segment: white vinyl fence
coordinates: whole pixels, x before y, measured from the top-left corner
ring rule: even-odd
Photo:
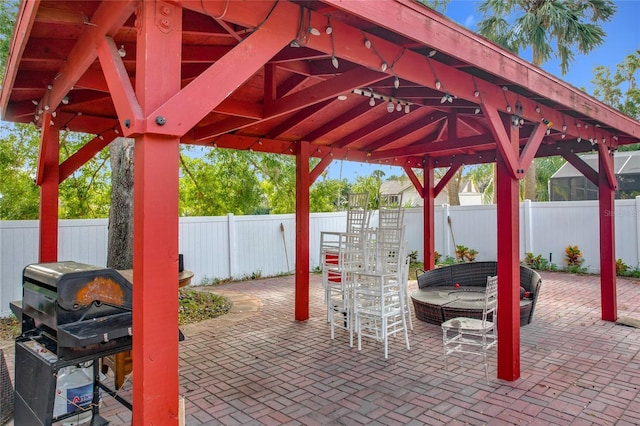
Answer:
[[[271,276],[293,272],[295,268],[295,215],[235,216],[231,214],[223,217],[181,217],[179,224],[179,251],[183,254],[185,268],[194,272],[193,285],[205,284],[215,279],[240,278],[255,276]],[[599,272],[599,236],[598,203],[594,201],[570,202],[525,202],[520,204],[520,258],[527,252],[539,254],[561,267],[564,261],[564,247],[576,244],[582,251],[589,272]],[[435,207],[435,248],[440,254],[454,256],[454,245],[464,245],[479,252],[477,260],[495,260],[497,251],[496,205],[480,206],[445,206]],[[25,266],[38,261],[38,221],[0,221],[0,316],[9,315],[9,302],[22,299],[22,271]],[[59,225],[59,260],[70,260],[100,266],[106,265],[108,224],[106,219],[90,220],[60,220]],[[640,266],[640,197],[633,200],[617,200],[615,213],[616,229],[616,256],[632,267]],[[325,231],[343,231],[346,227],[346,213],[312,213],[310,223],[310,263],[312,269],[319,265],[320,232]],[[410,251],[417,251],[422,259],[423,237],[423,208],[412,208],[405,211],[406,237]],[[375,213],[371,225],[378,224]]]

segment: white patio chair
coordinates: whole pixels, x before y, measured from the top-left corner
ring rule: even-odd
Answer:
[[[485,292],[482,319],[462,317],[457,317],[449,320],[442,323],[444,356],[446,373],[448,373],[448,359],[451,354],[459,352],[461,359],[463,354],[482,355],[484,363],[486,381],[488,381],[488,375],[487,352],[497,345],[497,335],[495,325],[497,318],[497,276],[487,277],[487,283]]]
[[[406,243],[402,242],[403,230],[384,230],[380,229],[376,232],[375,259],[368,270],[354,273],[354,282],[353,286],[355,330],[358,338],[358,351],[362,346],[362,337],[366,337],[383,342],[385,358],[388,358],[388,338],[403,331],[408,351],[410,346],[407,328],[407,312],[408,300],[404,277],[409,275],[405,272],[406,256]]]
[[[321,232],[321,251],[322,283],[325,290],[325,302],[327,306],[327,320],[330,324],[332,341],[335,336],[335,328],[341,328],[347,330],[350,336],[350,346],[353,346],[353,273],[364,269],[367,262],[365,253],[366,241],[370,234],[365,231],[354,233]]]
[[[368,207],[369,193],[348,193],[347,218],[347,222],[346,233],[355,233],[369,229],[372,212]]]
[[[403,331],[407,351],[410,347],[405,314],[404,316],[403,305],[404,296],[397,279],[397,275],[393,273],[362,272],[354,274],[354,308],[355,330],[358,341],[358,350],[362,349],[362,338],[367,337],[383,343],[384,347],[384,357],[388,359],[388,345],[389,337]]]

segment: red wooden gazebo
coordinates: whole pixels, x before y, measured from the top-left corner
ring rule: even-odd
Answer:
[[[20,8],[0,99],[3,120],[34,124],[43,130],[37,181],[41,188],[40,261],[57,261],[58,184],[118,136],[135,137],[134,282],[134,362],[133,418],[135,424],[178,424],[178,335],[164,331],[177,328],[177,313],[178,211],[178,147],[180,143],[296,155],[296,321],[308,320],[309,260],[309,187],[334,158],[402,166],[424,199],[425,265],[434,267],[434,198],[462,165],[497,162],[499,315],[498,378],[514,381],[520,377],[518,286],[519,263],[518,183],[535,157],[561,155],[599,187],[601,258],[602,319],[614,322],[617,316],[614,241],[614,191],[617,186],[611,162],[617,146],[640,142],[640,124],[424,6],[410,0],[365,1],[105,0],[28,0]],[[95,134],[95,138],[66,160],[60,163],[59,132],[64,129]],[[599,170],[593,170],[576,154],[596,150],[599,154]],[[435,167],[449,167],[447,175],[434,185]],[[317,157],[321,161],[310,171],[309,158]],[[425,178],[421,183],[414,170],[422,168]]]

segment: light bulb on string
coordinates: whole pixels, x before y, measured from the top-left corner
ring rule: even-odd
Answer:
[[[373,95],[371,95],[371,97],[369,101],[369,105],[372,107],[376,105],[375,100]]]
[[[395,110],[395,107],[392,101],[389,101],[387,105],[387,110],[390,114],[391,113]]]

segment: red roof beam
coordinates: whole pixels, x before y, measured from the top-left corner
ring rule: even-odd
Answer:
[[[24,51],[32,27],[36,16],[36,12],[40,5],[40,1],[30,1],[32,2],[23,1],[20,4],[16,19],[17,25],[14,30],[9,51],[9,56],[6,62],[6,68],[2,85],[3,89],[0,95],[0,111],[2,112],[3,118],[6,113],[11,91],[6,88],[13,87]]]
[[[39,108],[55,110],[70,90],[95,60],[97,56],[96,46],[105,36],[115,33],[131,15],[140,2],[133,0],[128,1],[102,2],[91,18],[91,22],[87,22],[84,34],[78,41],[54,80],[50,84],[50,88],[40,103]]]
[[[453,140],[447,140],[435,142],[423,143],[417,143],[411,146],[394,149],[374,152],[371,156],[371,160],[375,160],[393,158],[404,155],[406,156],[434,154],[443,154],[463,153],[467,150],[472,149],[475,151],[494,150],[496,147],[494,138],[490,135],[483,134],[464,138],[460,138]]]
[[[384,136],[373,142],[367,145],[367,150],[373,153],[378,151],[397,140],[417,132],[424,131],[425,129],[435,125],[446,117],[437,113],[433,118],[429,117],[421,117],[411,123],[405,125],[399,130],[388,135]],[[424,121],[429,120],[429,123]]]
[[[192,128],[232,93],[256,73],[279,51],[295,37],[295,26],[291,25],[292,17],[279,13],[281,3],[275,3],[273,12],[266,21],[242,42],[196,78],[147,117],[145,130],[157,133],[182,136]],[[163,125],[157,124],[155,118],[160,116],[172,118]],[[242,8],[249,17],[253,15],[254,7],[248,8],[242,4]],[[235,2],[229,2],[229,9],[235,9]],[[206,92],[209,96],[200,96]],[[240,62],[243,67],[237,67]]]
[[[513,54],[507,52],[495,44],[472,32],[462,28],[428,8],[407,0],[397,0],[393,2],[385,2],[383,8],[379,2],[323,0],[337,8],[378,23],[382,23],[390,30],[443,52],[453,57],[513,82],[532,91],[536,91],[545,98],[566,106],[587,116],[598,119],[618,130],[640,138],[640,124],[610,107],[561,81]],[[487,92],[486,82],[479,87],[481,92]],[[461,71],[449,66],[452,75]],[[534,122],[536,117],[527,115],[526,119]],[[382,46],[376,41],[377,50],[381,51]],[[396,68],[397,75],[406,76]],[[453,84],[444,86],[453,90]],[[528,110],[530,105],[523,105]],[[474,93],[466,89],[466,93]],[[443,78],[448,76],[438,74]],[[556,120],[562,117],[552,117]],[[459,96],[465,98],[469,96]]]

